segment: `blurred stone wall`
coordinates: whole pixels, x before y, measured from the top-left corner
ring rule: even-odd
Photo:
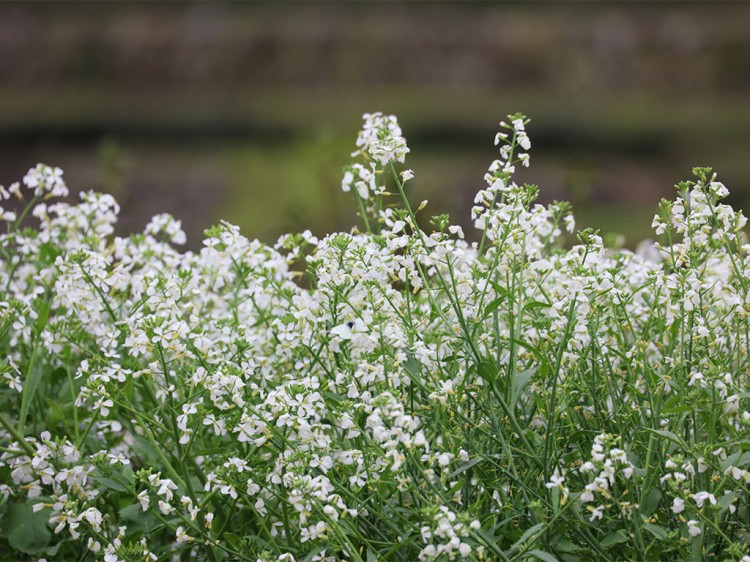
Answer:
[[[569,4],[563,5],[421,4],[387,4],[288,5],[227,3],[108,4],[92,3],[17,3],[3,5],[0,23],[0,85],[4,88],[102,87],[150,95],[160,89],[187,88],[194,92],[219,93],[227,89],[292,88],[430,87],[459,90],[535,87],[566,91],[593,89],[602,92],[628,90],[681,93],[684,89],[713,94],[720,90],[746,90],[749,86],[750,7],[742,3]]]
[[[337,192],[338,178],[364,111],[382,110],[397,113],[413,149],[417,191],[456,214],[465,216],[486,164],[493,158],[491,141],[497,121],[509,112],[523,111],[532,117],[532,167],[522,178],[542,185],[542,199],[569,198],[595,220],[613,209],[651,207],[696,165],[715,165],[735,193],[735,204],[746,205],[750,170],[746,162],[750,139],[750,3],[567,3],[563,4],[417,3],[277,3],[91,3],[21,3],[0,5],[0,181],[7,184],[39,160],[63,166],[72,186],[114,190],[124,206],[124,228],[140,229],[152,213],[169,211],[185,221],[193,240],[206,225],[227,214],[253,236],[271,238],[286,228],[348,228],[351,212]]]

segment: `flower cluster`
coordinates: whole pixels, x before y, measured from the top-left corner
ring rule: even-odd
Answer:
[[[663,201],[654,222],[656,239],[634,251],[606,248],[597,230],[578,231],[568,203],[536,204],[537,188],[514,181],[515,166],[529,164],[528,119],[515,114],[500,124],[498,159],[491,163],[470,214],[477,231],[467,235],[445,215],[424,219],[425,203],[413,205],[406,187],[416,173],[399,169],[409,150],[395,116],[367,114],[341,188],[355,197],[362,226],[318,238],[308,231],[284,235],[272,246],[247,239],[228,222],[208,229],[200,251],[185,251],[181,222],[160,214],[139,235],[115,236],[119,206],[111,196],[84,192],[75,204],[54,199],[68,193],[60,170],[40,165],[0,194],[2,203],[16,196],[26,208],[0,208],[7,229],[0,237],[0,516],[0,551],[49,561],[87,559],[120,562],[186,559],[260,561],[695,559],[748,560],[750,465],[746,436],[750,426],[748,338],[750,331],[750,252],[744,215],[721,202],[728,192],[709,169],[696,168],[694,181],[679,184],[675,201]]]
[[[406,155],[409,151],[406,141],[398,124],[396,117],[392,115],[384,115],[380,112],[364,115],[364,125],[357,137],[356,144],[359,152],[366,154],[384,166],[390,162],[404,163]],[[353,156],[357,155],[356,151]]]

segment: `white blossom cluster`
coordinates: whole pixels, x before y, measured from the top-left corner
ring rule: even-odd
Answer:
[[[363,115],[364,125],[357,137],[356,144],[358,151],[353,153],[353,157],[360,152],[367,154],[383,166],[392,161],[404,163],[406,155],[409,151],[405,138],[395,116],[391,115],[385,115],[380,112]]]
[[[0,236],[0,492],[1,550],[51,560],[146,561],[150,560],[351,561],[389,560],[708,559],[747,560],[750,477],[748,376],[750,257],[743,214],[720,202],[728,192],[708,169],[695,169],[696,181],[680,184],[676,201],[664,201],[654,223],[658,240],[637,251],[607,249],[596,230],[578,231],[567,203],[536,204],[537,187],[514,182],[515,165],[529,165],[527,120],[518,114],[501,123],[499,159],[491,164],[472,208],[473,242],[445,216],[423,219],[425,204],[412,207],[405,186],[416,174],[397,169],[409,151],[395,116],[368,114],[341,188],[355,194],[363,227],[318,238],[308,231],[282,236],[274,246],[248,240],[228,222],[208,230],[200,251],[180,251],[185,239],[179,220],[159,214],[137,236],[115,236],[118,205],[111,196],[84,192],[76,204],[52,199],[68,195],[60,170],[39,165],[0,195],[7,232]],[[27,207],[9,206],[13,196]]]

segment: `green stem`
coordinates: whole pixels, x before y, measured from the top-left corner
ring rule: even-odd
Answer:
[[[33,456],[35,452],[34,448],[27,442],[24,436],[15,429],[5,415],[0,412],[0,424],[11,434],[18,444],[29,456]]]

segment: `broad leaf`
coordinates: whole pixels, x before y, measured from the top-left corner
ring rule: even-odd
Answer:
[[[51,539],[51,533],[48,527],[49,510],[33,511],[32,504],[24,503],[14,503],[9,506],[5,519],[5,536],[12,547],[27,554],[36,554],[48,547]]]

